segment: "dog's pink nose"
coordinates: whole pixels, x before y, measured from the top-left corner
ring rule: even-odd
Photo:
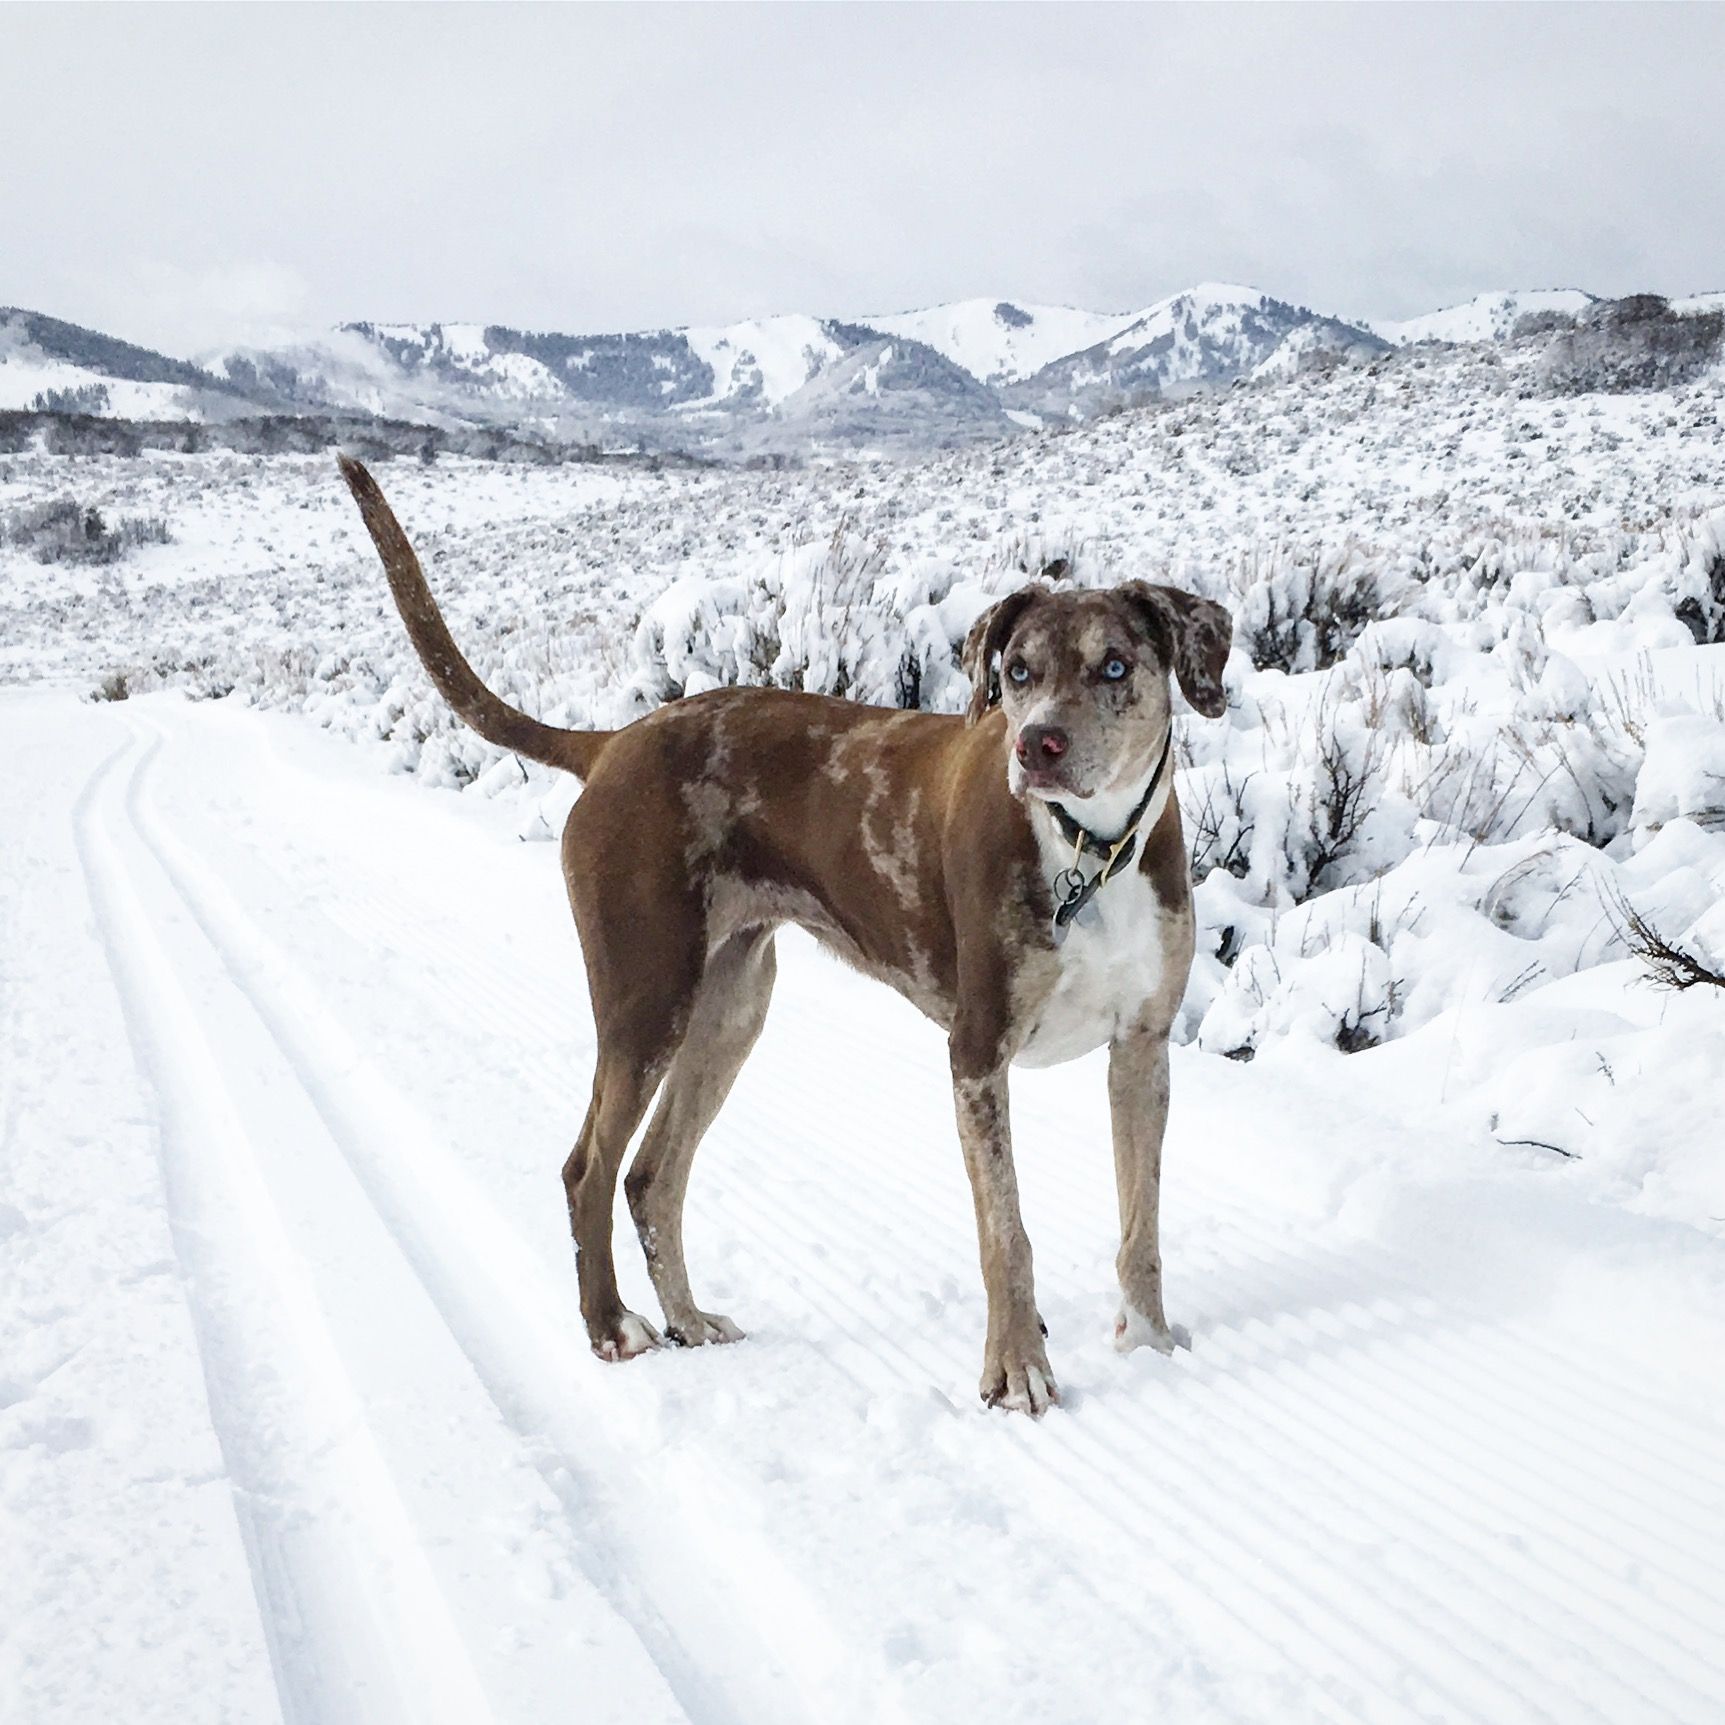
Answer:
[[[1021,763],[1031,766],[1047,766],[1057,761],[1066,752],[1068,745],[1067,734],[1058,727],[1038,725],[1025,726],[1017,739],[1016,750]]]

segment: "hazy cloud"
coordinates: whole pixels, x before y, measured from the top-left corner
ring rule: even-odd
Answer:
[[[1407,315],[1496,286],[1580,285],[1602,292],[1725,288],[1725,130],[1716,121],[1725,9],[1717,6],[1454,7],[470,7],[0,7],[0,302],[23,303],[182,352],[344,318],[468,318],[579,331],[726,319],[792,309],[856,315],[981,293],[1125,308],[1204,278],[1239,279],[1345,314]]]

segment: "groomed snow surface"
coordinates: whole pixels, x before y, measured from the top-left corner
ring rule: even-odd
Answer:
[[[0,1545],[0,1719],[25,1722],[532,1722],[1096,1721],[1714,1725],[1725,1713],[1725,1255],[1713,1220],[1638,1212],[1583,1163],[1460,1127],[1449,1097],[1516,1036],[1516,1004],[1468,1008],[1405,1040],[1354,1056],[1272,1039],[1250,1065],[1176,1048],[1164,1211],[1169,1311],[1194,1332],[1190,1353],[1117,1357],[1108,1344],[1114,1218],[1101,1057],[1014,1079],[1015,1144],[1063,1406],[1038,1425],[977,1404],[983,1306],[939,1034],[893,996],[787,935],[769,1028],[696,1163],[687,1231],[699,1298],[749,1331],[745,1344],[601,1365],[581,1336],[557,1170],[582,1113],[593,1037],[552,849],[518,842],[509,808],[385,775],[382,745],[354,748],[289,717],[165,695],[101,705],[39,687],[0,691]],[[1666,1024],[1658,1046],[1692,1056],[1648,1084],[1648,1121],[1664,1131],[1718,1079],[1719,1002],[1640,990],[1626,961],[1571,979],[1576,1059],[1593,1055],[1591,1022]],[[618,1235],[626,1298],[652,1310],[626,1223]]]

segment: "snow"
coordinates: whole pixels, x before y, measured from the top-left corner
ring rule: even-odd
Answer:
[[[1024,379],[1051,362],[1107,339],[1137,319],[1139,312],[1109,313],[994,299],[971,299],[921,309],[860,319],[869,327],[925,343],[986,384]],[[1003,306],[1016,315],[1004,318],[998,314]]]
[[[715,373],[712,394],[688,406],[697,408],[723,401],[752,384],[756,375],[763,402],[774,406],[802,388],[818,370],[843,352],[819,320],[798,313],[722,326],[693,326],[680,331],[694,352]]]
[[[1463,303],[1404,320],[1373,320],[1365,326],[1397,346],[1423,342],[1487,342],[1503,340],[1521,318],[1540,311],[1575,315],[1595,302],[1596,296],[1574,288],[1485,293]]]
[[[453,357],[469,366],[478,365],[490,357],[484,324],[470,323],[447,323],[440,326],[445,346]]]
[[[1241,310],[1260,306],[1266,297],[1260,290],[1231,284],[1204,283],[1158,302],[1141,313],[1106,345],[1110,355],[1134,351],[1162,339],[1177,339],[1182,324],[1214,324]]]
[[[983,1311],[940,1035],[889,993],[785,935],[777,1009],[696,1170],[688,1231],[701,1292],[750,1331],[744,1345],[603,1368],[581,1341],[557,1171],[580,1116],[593,1031],[551,844],[576,790],[458,728],[414,662],[350,503],[324,458],[0,456],[0,517],[70,494],[110,518],[164,515],[175,537],[111,565],[42,564],[0,547],[0,1131],[0,1516],[20,1561],[0,1568],[0,1718],[543,1720],[579,1696],[582,1718],[715,1721],[1045,1719],[1715,1722],[1723,1709],[1725,1172],[1716,1123],[1721,991],[1660,992],[1624,939],[1627,908],[1717,970],[1725,967],[1725,500],[1718,474],[1721,375],[1642,395],[1549,396],[1517,346],[1404,349],[925,462],[756,470],[390,462],[378,470],[465,648],[493,687],[555,723],[618,723],[677,693],[749,681],[957,711],[969,695],[953,647],[997,595],[1064,559],[1067,580],[1167,579],[1226,601],[1237,620],[1224,720],[1179,719],[1174,776],[1197,866],[1198,957],[1176,1033],[1164,1262],[1191,1354],[1119,1360],[1109,1346],[1115,1225],[1102,1058],[1014,1076],[1015,1144],[1064,1408],[1033,1429],[974,1405]],[[626,1296],[652,1310],[623,1224]],[[75,698],[123,671],[134,700]]]
[[[0,1573],[0,1712],[17,1719],[539,1721],[568,1711],[599,1721],[1091,1720],[1141,1711],[1184,1721],[1713,1721],[1725,1703],[1725,1660],[1714,1628],[1725,1526],[1719,1471],[1725,1258],[1717,1226],[1673,1212],[1719,1201],[1681,1142],[1706,1130],[1722,1024],[1717,1000],[1661,1001],[1603,972],[1529,1024],[1534,996],[1359,1056],[1271,1050],[1250,1066],[1176,1049],[1164,1206],[1170,1309],[1194,1334],[1189,1354],[1116,1356],[1108,1340],[1114,1203],[1102,1057],[1014,1078],[1014,1140],[1064,1405],[1038,1427],[975,1402],[983,1310],[940,1035],[888,992],[787,936],[769,1028],[695,1167],[688,1247],[703,1287],[751,1333],[743,1344],[603,1366],[581,1340],[557,1169],[579,1117],[593,1034],[553,852],[517,843],[508,808],[385,776],[385,748],[355,749],[287,717],[166,696],[103,706],[32,688],[0,694],[12,841],[1,855],[5,982],[5,1233],[0,1483],[13,1559]],[[1546,1134],[1566,1085],[1618,1147],[1603,1163],[1493,1142]],[[625,1296],[649,1298],[623,1224]]]
[[[188,405],[189,391],[173,384],[120,379],[43,354],[35,345],[13,338],[4,326],[0,326],[0,411],[30,409],[39,393],[99,387],[108,392],[103,412],[113,416],[145,419],[199,417]]]

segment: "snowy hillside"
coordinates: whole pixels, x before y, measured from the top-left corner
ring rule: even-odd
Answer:
[[[1354,358],[1368,356],[1384,345],[1372,332],[1279,300],[1248,287],[1207,283],[1159,302],[1108,338],[1053,362],[1004,393],[1011,405],[1053,418],[1084,419],[1101,410],[1162,395],[1183,394],[1245,376],[1272,364],[1278,353],[1293,343],[1308,353],[1319,349]]]
[[[137,418],[203,418],[206,414],[237,411],[240,405],[223,380],[192,365],[41,314],[0,306],[0,411],[39,408]]]
[[[1573,289],[1485,293],[1467,302],[1402,321],[1373,320],[1370,330],[1396,346],[1428,341],[1445,343],[1503,341],[1521,319],[1539,312],[1575,316],[1597,302],[1597,296]]]
[[[1057,359],[1095,345],[1137,321],[1141,313],[1101,313],[1066,307],[1026,304],[1001,300],[973,299],[912,311],[865,318],[870,327],[916,340],[939,351],[982,383],[994,385],[1022,380]]]
[[[1447,895],[1465,920],[1486,917],[1481,883],[1465,871],[1431,879],[1430,833],[1509,868],[1558,834],[1602,892],[1629,891],[1616,855],[1646,834],[1639,776],[1683,777],[1657,719],[1713,720],[1706,677],[1684,701],[1636,658],[1725,641],[1718,366],[1680,387],[1618,394],[1563,393],[1547,381],[1548,350],[1523,345],[1407,348],[1365,364],[1295,372],[1086,426],[907,465],[694,475],[395,465],[384,474],[479,662],[519,701],[556,719],[616,723],[655,701],[720,682],[768,680],[951,708],[963,700],[952,648],[987,595],[1059,559],[1078,581],[1159,576],[1224,600],[1239,619],[1234,715],[1227,730],[1193,729],[1184,761],[1204,913],[1218,956],[1200,966],[1181,1033],[1236,1054],[1315,1025],[1333,1040],[1408,1035],[1451,1005],[1461,979],[1434,967],[1438,948],[1373,919],[1378,905]],[[69,570],[11,554],[2,634],[10,673],[180,680],[306,709],[354,734],[389,736],[404,763],[445,784],[519,785],[521,774],[459,729],[424,686],[325,463],[165,457],[80,462],[76,483],[108,520],[164,519],[174,542],[143,547],[122,564]],[[786,399],[813,417],[877,411],[899,342],[883,338]],[[23,508],[48,503],[72,478],[57,457],[7,457],[4,496]],[[1370,973],[1348,998],[1330,998],[1311,941],[1355,951]],[[1549,979],[1607,952],[1551,945],[1505,950]],[[1337,814],[1330,800],[1341,772],[1365,792],[1370,820]],[[1655,804],[1706,809],[1706,770],[1700,768]],[[1509,987],[1494,969],[1468,985]]]
[[[348,325],[331,340],[271,354],[227,354],[212,362],[228,378],[258,377],[307,404],[359,408],[414,419],[484,421],[530,426],[563,439],[740,454],[865,447],[924,449],[1009,435],[1015,429],[997,402],[970,374],[925,345],[863,326],[793,314],[729,325],[575,337],[469,324]],[[868,398],[838,412],[834,404],[849,394]]]

